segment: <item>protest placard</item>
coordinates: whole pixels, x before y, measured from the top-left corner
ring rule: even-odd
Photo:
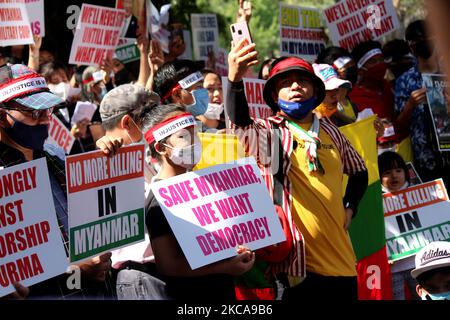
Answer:
[[[433,125],[434,131],[438,145],[440,151],[450,151],[450,109],[445,98],[444,90],[449,85],[444,75],[438,74],[422,74],[424,86],[427,90],[427,99],[431,114],[433,118]]]
[[[112,58],[118,43],[122,27],[124,23],[125,15],[125,11],[117,9],[92,5],[83,3],[77,26],[76,31],[72,45],[69,62],[71,64],[94,66],[99,66],[107,58]]]
[[[71,262],[81,261],[100,254],[144,240],[145,229],[144,212],[144,145],[122,147],[114,157],[106,157],[101,151],[96,151],[68,157],[66,159],[66,173],[68,197],[70,246],[70,258]]]
[[[191,21],[192,39],[194,51],[194,56],[196,60],[207,60],[209,52],[217,53],[219,36],[218,29],[217,18],[215,14],[191,14]]]
[[[244,83],[245,93],[249,107],[249,112],[251,117],[255,119],[266,119],[272,115],[272,110],[266,104],[263,97],[263,91],[266,80],[247,78],[243,78]],[[227,92],[228,81],[228,77],[222,77],[223,92]]]
[[[140,32],[143,34],[146,30],[146,19],[145,4],[145,0],[116,0],[116,9],[121,9],[125,10],[125,19],[120,34],[120,38],[131,38],[136,39]]]
[[[68,130],[65,125],[53,114],[49,119],[49,135],[46,142],[54,145],[63,149],[66,154],[69,154],[76,139],[71,135],[69,128]]]
[[[388,193],[383,195],[383,202],[385,221],[385,228],[388,259],[394,261],[413,255],[429,243],[435,241],[450,241],[450,204],[445,186],[441,178],[433,181],[410,187],[406,189],[393,193]]]
[[[180,59],[193,60],[193,56],[192,45],[191,35],[189,30],[183,30],[183,39],[185,46],[185,51],[177,58]]]
[[[0,47],[4,47],[8,46],[17,45],[33,44],[34,43],[32,30],[31,29],[30,22],[24,0],[16,0],[14,1],[4,1],[0,2]]]
[[[316,59],[318,53],[324,49],[326,42],[324,36],[324,32],[319,9],[288,5],[287,5],[280,2],[280,51],[280,55],[297,56],[311,62]]]
[[[74,113],[71,120],[71,123],[74,124],[78,123],[84,120],[86,120],[91,121],[94,114],[97,109],[97,105],[89,102],[86,102],[78,101],[75,107]]]
[[[198,268],[236,255],[236,248],[240,245],[246,245],[249,249],[254,250],[284,241],[285,236],[271,198],[253,157],[238,160],[193,172],[188,173],[153,183],[151,188],[162,209],[169,224],[192,269]]]
[[[216,52],[215,57],[216,58],[215,65],[215,71],[222,77],[227,77],[228,75],[228,51],[220,47],[219,47]]]
[[[0,297],[4,296],[15,291],[12,283],[19,282],[26,287],[54,277],[65,272],[68,267],[68,262],[57,221],[49,178],[47,164],[45,158],[37,160],[0,170]]]
[[[25,0],[26,6],[31,27],[33,34],[43,37],[45,36],[45,27],[44,4],[44,0]]]
[[[139,61],[140,59],[140,53],[138,48],[136,44],[136,39],[128,38],[121,38],[115,51],[115,56],[114,54],[113,58],[116,58],[124,64],[126,64],[135,61]]]
[[[330,32],[330,37],[334,45],[342,47],[350,51],[359,43],[371,39],[378,39],[400,28],[400,24],[395,9],[391,0],[364,0],[360,1],[350,0],[343,0],[324,10],[324,16]]]
[[[410,185],[416,185],[421,184],[423,183],[414,166],[411,162],[407,162],[406,164],[406,168],[407,167],[410,180]]]

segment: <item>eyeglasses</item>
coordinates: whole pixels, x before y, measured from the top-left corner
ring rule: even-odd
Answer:
[[[33,120],[37,120],[44,116],[48,116],[53,114],[54,110],[54,107],[48,108],[50,109],[40,110],[27,110],[19,108],[3,107],[2,106],[3,109],[8,110],[13,110],[18,111],[27,116],[32,118]]]

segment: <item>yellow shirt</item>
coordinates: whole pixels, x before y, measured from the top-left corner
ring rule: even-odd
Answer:
[[[356,276],[356,259],[348,233],[344,230],[345,218],[345,211],[343,203],[342,184],[343,177],[342,164],[339,152],[330,136],[322,128],[318,134],[323,146],[316,151],[326,174],[309,173],[306,157],[305,143],[292,131],[298,144],[291,157],[292,165],[288,175],[292,185],[292,192],[293,200],[292,211],[296,225],[302,233],[305,239],[306,265],[307,271],[326,276]],[[306,124],[299,124],[303,129],[307,130],[311,127],[311,123]]]

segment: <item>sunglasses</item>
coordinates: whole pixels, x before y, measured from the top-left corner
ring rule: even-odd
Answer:
[[[20,112],[25,115],[32,118],[33,120],[37,120],[44,116],[47,116],[52,115],[55,109],[54,107],[48,108],[50,109],[40,110],[27,110],[19,108],[7,107],[2,107],[2,109],[8,110],[12,110]]]

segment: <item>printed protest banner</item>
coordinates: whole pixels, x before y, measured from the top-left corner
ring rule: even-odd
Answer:
[[[335,46],[339,46],[351,51],[358,43],[372,39],[378,39],[400,28],[400,25],[392,0],[365,0],[361,1],[347,0],[338,2],[334,5],[324,10],[324,16],[330,32],[330,36]]]
[[[27,12],[28,14],[31,27],[33,34],[43,37],[45,36],[45,25],[44,4],[44,0],[25,0]]]
[[[311,62],[316,59],[318,53],[325,48],[326,41],[324,37],[324,32],[319,9],[288,5],[287,5],[280,2],[280,49],[281,55],[297,56]]]
[[[135,39],[125,38],[121,38],[119,41],[118,45],[112,58],[116,58],[124,64],[126,64],[135,61],[139,61],[140,59],[140,53],[138,47],[137,47]]]
[[[0,298],[15,291],[12,283],[19,282],[26,287],[54,277],[65,272],[68,267],[68,262],[57,221],[49,178],[47,164],[45,158],[0,170]]]
[[[182,34],[183,36],[183,41],[185,45],[185,50],[178,58],[178,59],[182,59],[193,60],[193,56],[192,45],[191,35],[189,30],[183,30]]]
[[[393,261],[399,260],[415,254],[429,243],[435,241],[450,241],[450,203],[446,189],[442,179],[429,182],[415,186],[393,193],[383,194],[383,201],[384,213],[385,219],[387,248],[388,258]]]
[[[192,38],[195,60],[207,60],[209,52],[217,53],[219,35],[218,31],[217,16],[214,14],[191,14],[191,22]]]
[[[439,149],[441,151],[450,151],[450,107],[446,101],[444,91],[448,84],[448,83],[444,75],[438,74],[422,74],[424,86],[427,90],[427,95],[428,105],[434,121],[433,122],[434,130]]]
[[[266,104],[263,97],[263,91],[266,80],[247,78],[243,78],[245,91],[249,108],[250,116],[255,119],[266,119],[272,115],[272,110]],[[222,77],[223,92],[227,92],[228,80],[226,77]]]
[[[66,164],[70,237],[70,258],[71,262],[81,261],[100,254],[144,240],[145,229],[144,214],[144,145],[122,147],[114,157],[106,157],[102,152],[98,151],[67,157]]]
[[[30,22],[24,0],[17,0],[13,1],[0,1],[0,46],[3,47],[15,45],[21,45],[32,44],[34,43],[32,30],[31,29]]]
[[[227,77],[228,75],[228,51],[224,49],[219,47],[216,52],[215,57],[216,58],[215,65],[215,71],[222,77]]]
[[[250,249],[254,250],[284,241],[285,236],[271,198],[266,188],[254,158],[246,158],[193,172],[188,173],[153,183],[151,188],[162,209],[192,269],[198,268],[236,255],[236,247],[243,244]]]
[[[94,66],[98,66],[107,58],[112,58],[118,43],[122,26],[125,18],[125,11],[117,9],[92,5],[83,3],[74,38],[72,45],[69,62],[71,64]]]
[[[54,115],[49,118],[49,135],[45,143],[49,143],[61,148],[65,151],[66,154],[69,154],[76,139],[71,135],[69,128],[68,130],[65,125]]]

